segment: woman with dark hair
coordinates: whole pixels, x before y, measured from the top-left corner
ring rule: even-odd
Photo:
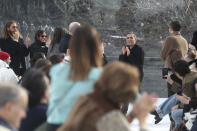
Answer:
[[[145,126],[146,117],[150,111],[154,108],[154,103],[157,99],[153,100],[153,97],[157,97],[155,95],[151,95],[143,94],[137,103],[138,103],[138,106],[134,105],[132,112],[127,117],[128,119],[121,113],[120,108],[120,104],[126,104],[130,102],[134,102],[137,96],[139,88],[139,74],[137,68],[133,66],[120,62],[114,62],[105,66],[101,75],[97,81],[94,85],[94,90],[92,93],[80,96],[73,108],[68,118],[63,125],[58,131],[130,131],[130,127],[129,122],[134,115],[137,119],[138,118],[141,131],[145,131]]]
[[[43,123],[46,121],[46,114],[49,95],[48,91],[49,89],[49,80],[44,73],[40,70],[32,68],[26,73],[22,81],[21,85],[26,89],[27,89],[29,97],[29,101],[28,106],[29,108],[27,112],[27,117],[22,121],[21,126],[19,131],[33,131]]]
[[[19,31],[17,23],[14,21],[9,21],[11,22],[7,22],[3,29],[2,34],[3,39],[0,39],[0,46],[1,50],[6,52],[9,53],[12,59],[10,65],[10,66],[18,76],[22,76],[26,70],[25,58],[29,53],[28,48],[30,41],[29,37],[27,35],[26,40],[24,44],[23,38]]]
[[[37,30],[36,34],[35,35],[35,40],[33,44],[29,47],[30,53],[30,58],[32,58],[34,54],[34,53],[39,52],[41,52],[45,54],[46,57],[47,55],[48,47],[46,46],[47,36],[45,31],[41,30]]]
[[[60,53],[59,49],[60,43],[60,42],[64,37],[64,35],[69,31],[65,31],[67,30],[61,27],[56,27],[54,31],[53,38],[50,44],[48,52],[48,55],[52,53]]]
[[[65,64],[61,63],[53,66],[50,71],[51,81],[50,95],[49,106],[47,113],[47,118],[48,126],[47,131],[53,131],[57,129],[67,118],[73,106],[78,98],[82,94],[90,93],[93,89],[93,84],[98,78],[101,72],[102,58],[102,54],[100,50],[100,42],[98,34],[96,29],[90,26],[83,26],[78,28],[77,28],[72,37],[69,45],[70,47],[70,54],[71,60],[70,64]]]
[[[192,42],[191,43],[195,48],[196,50],[197,48],[197,32],[196,30],[193,34]]]

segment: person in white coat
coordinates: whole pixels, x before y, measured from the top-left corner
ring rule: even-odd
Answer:
[[[11,61],[10,55],[6,52],[0,51],[0,83],[3,82],[4,82],[18,83],[18,80],[19,82],[18,78],[14,72],[9,66],[9,65]]]

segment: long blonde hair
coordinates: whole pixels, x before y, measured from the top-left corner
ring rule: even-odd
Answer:
[[[8,39],[6,38],[10,37],[10,35],[7,29],[7,28],[11,28],[9,27],[14,23],[18,24],[15,22],[17,21],[10,21],[8,22],[7,22],[2,31],[2,36],[4,39]],[[19,33],[19,38],[23,38],[20,32]]]
[[[95,28],[89,25],[85,25],[77,28],[74,33],[69,44],[70,49],[71,63],[70,78],[75,81],[76,80],[85,80],[87,77],[89,72],[92,67],[100,67],[102,62],[102,57],[100,49],[100,40],[97,32]]]

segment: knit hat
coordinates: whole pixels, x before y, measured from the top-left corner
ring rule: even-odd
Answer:
[[[10,56],[11,55],[6,52],[2,51],[0,51],[0,60],[4,60],[3,61],[9,58]]]

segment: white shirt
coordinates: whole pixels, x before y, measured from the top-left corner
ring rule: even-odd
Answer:
[[[0,82],[5,82],[18,83],[18,78],[14,72],[9,66],[7,63],[1,60],[0,61]]]

